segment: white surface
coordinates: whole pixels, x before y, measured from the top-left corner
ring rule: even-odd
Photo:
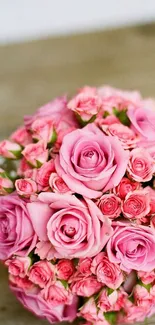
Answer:
[[[4,43],[46,37],[53,35],[58,35],[86,31],[102,28],[113,27],[124,25],[128,25],[141,22],[145,22],[155,20],[155,0],[0,0],[0,43]]]

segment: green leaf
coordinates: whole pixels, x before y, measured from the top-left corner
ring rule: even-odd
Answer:
[[[37,168],[39,168],[43,165],[42,164],[40,161],[36,160]]]
[[[108,296],[114,292],[114,290],[110,288],[107,288],[107,292]]]
[[[113,311],[109,312],[104,313],[104,316],[107,321],[112,325],[116,325],[117,321],[116,323],[117,317],[117,312]]]
[[[122,110],[118,110],[118,109],[114,107],[113,110],[114,115],[119,119],[121,123],[127,126],[130,126],[131,123],[127,115],[127,109],[125,108]]]
[[[96,117],[96,115],[93,115],[88,121],[84,121],[78,113],[75,113],[76,118],[81,127],[83,127],[90,123],[93,123],[95,121]]]
[[[11,159],[20,159],[21,157],[21,151],[17,151],[9,150],[9,152],[10,152],[16,157]]]
[[[68,290],[68,282],[64,280],[60,280],[60,281],[66,290],[67,288]]]
[[[57,138],[57,134],[55,129],[54,128],[53,132],[50,142],[50,144],[54,144],[56,142]]]

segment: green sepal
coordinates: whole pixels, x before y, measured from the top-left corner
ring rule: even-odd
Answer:
[[[120,120],[120,122],[126,126],[130,126],[131,123],[127,115],[127,109],[125,108],[122,110],[118,110],[118,109],[114,107],[113,110],[114,115]]]
[[[9,152],[13,154],[15,157],[16,158],[10,158],[13,159],[20,159],[22,155],[21,156],[21,151],[17,151],[9,150]]]
[[[68,289],[68,282],[64,280],[59,280],[62,284],[65,289]]]
[[[108,324],[115,325],[116,325],[117,321],[116,323],[117,319],[117,312],[113,311],[109,312],[105,312],[104,315],[105,319],[110,323]]]
[[[75,113],[76,118],[81,127],[83,127],[90,123],[93,123],[95,121],[96,117],[96,115],[93,115],[88,121],[84,121],[78,113]]]

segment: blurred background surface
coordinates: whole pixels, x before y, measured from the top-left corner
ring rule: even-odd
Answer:
[[[63,94],[71,94],[78,88],[86,84],[93,85],[109,84],[116,87],[140,90],[144,96],[155,96],[155,0],[107,0],[63,0],[13,0],[0,0],[0,138],[8,136],[22,121],[23,114],[33,113],[36,108],[49,101],[54,97]],[[6,271],[0,265],[0,324],[10,325],[47,324],[46,322],[40,321],[24,310],[10,293],[8,288]],[[154,325],[155,320],[151,319],[148,323]]]

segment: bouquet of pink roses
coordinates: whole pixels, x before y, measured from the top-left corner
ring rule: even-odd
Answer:
[[[155,104],[153,100],[143,99],[138,92],[126,92],[105,86],[101,88],[83,87],[70,101],[65,97],[58,98],[38,109],[35,115],[24,117],[24,126],[19,127],[9,138],[0,143],[0,155],[5,159],[13,159],[16,163],[16,174],[0,168],[0,259],[8,268],[10,288],[23,305],[39,317],[47,320],[52,323],[62,321],[72,321],[76,319],[82,324],[106,325],[141,321],[155,313],[155,163]]]

